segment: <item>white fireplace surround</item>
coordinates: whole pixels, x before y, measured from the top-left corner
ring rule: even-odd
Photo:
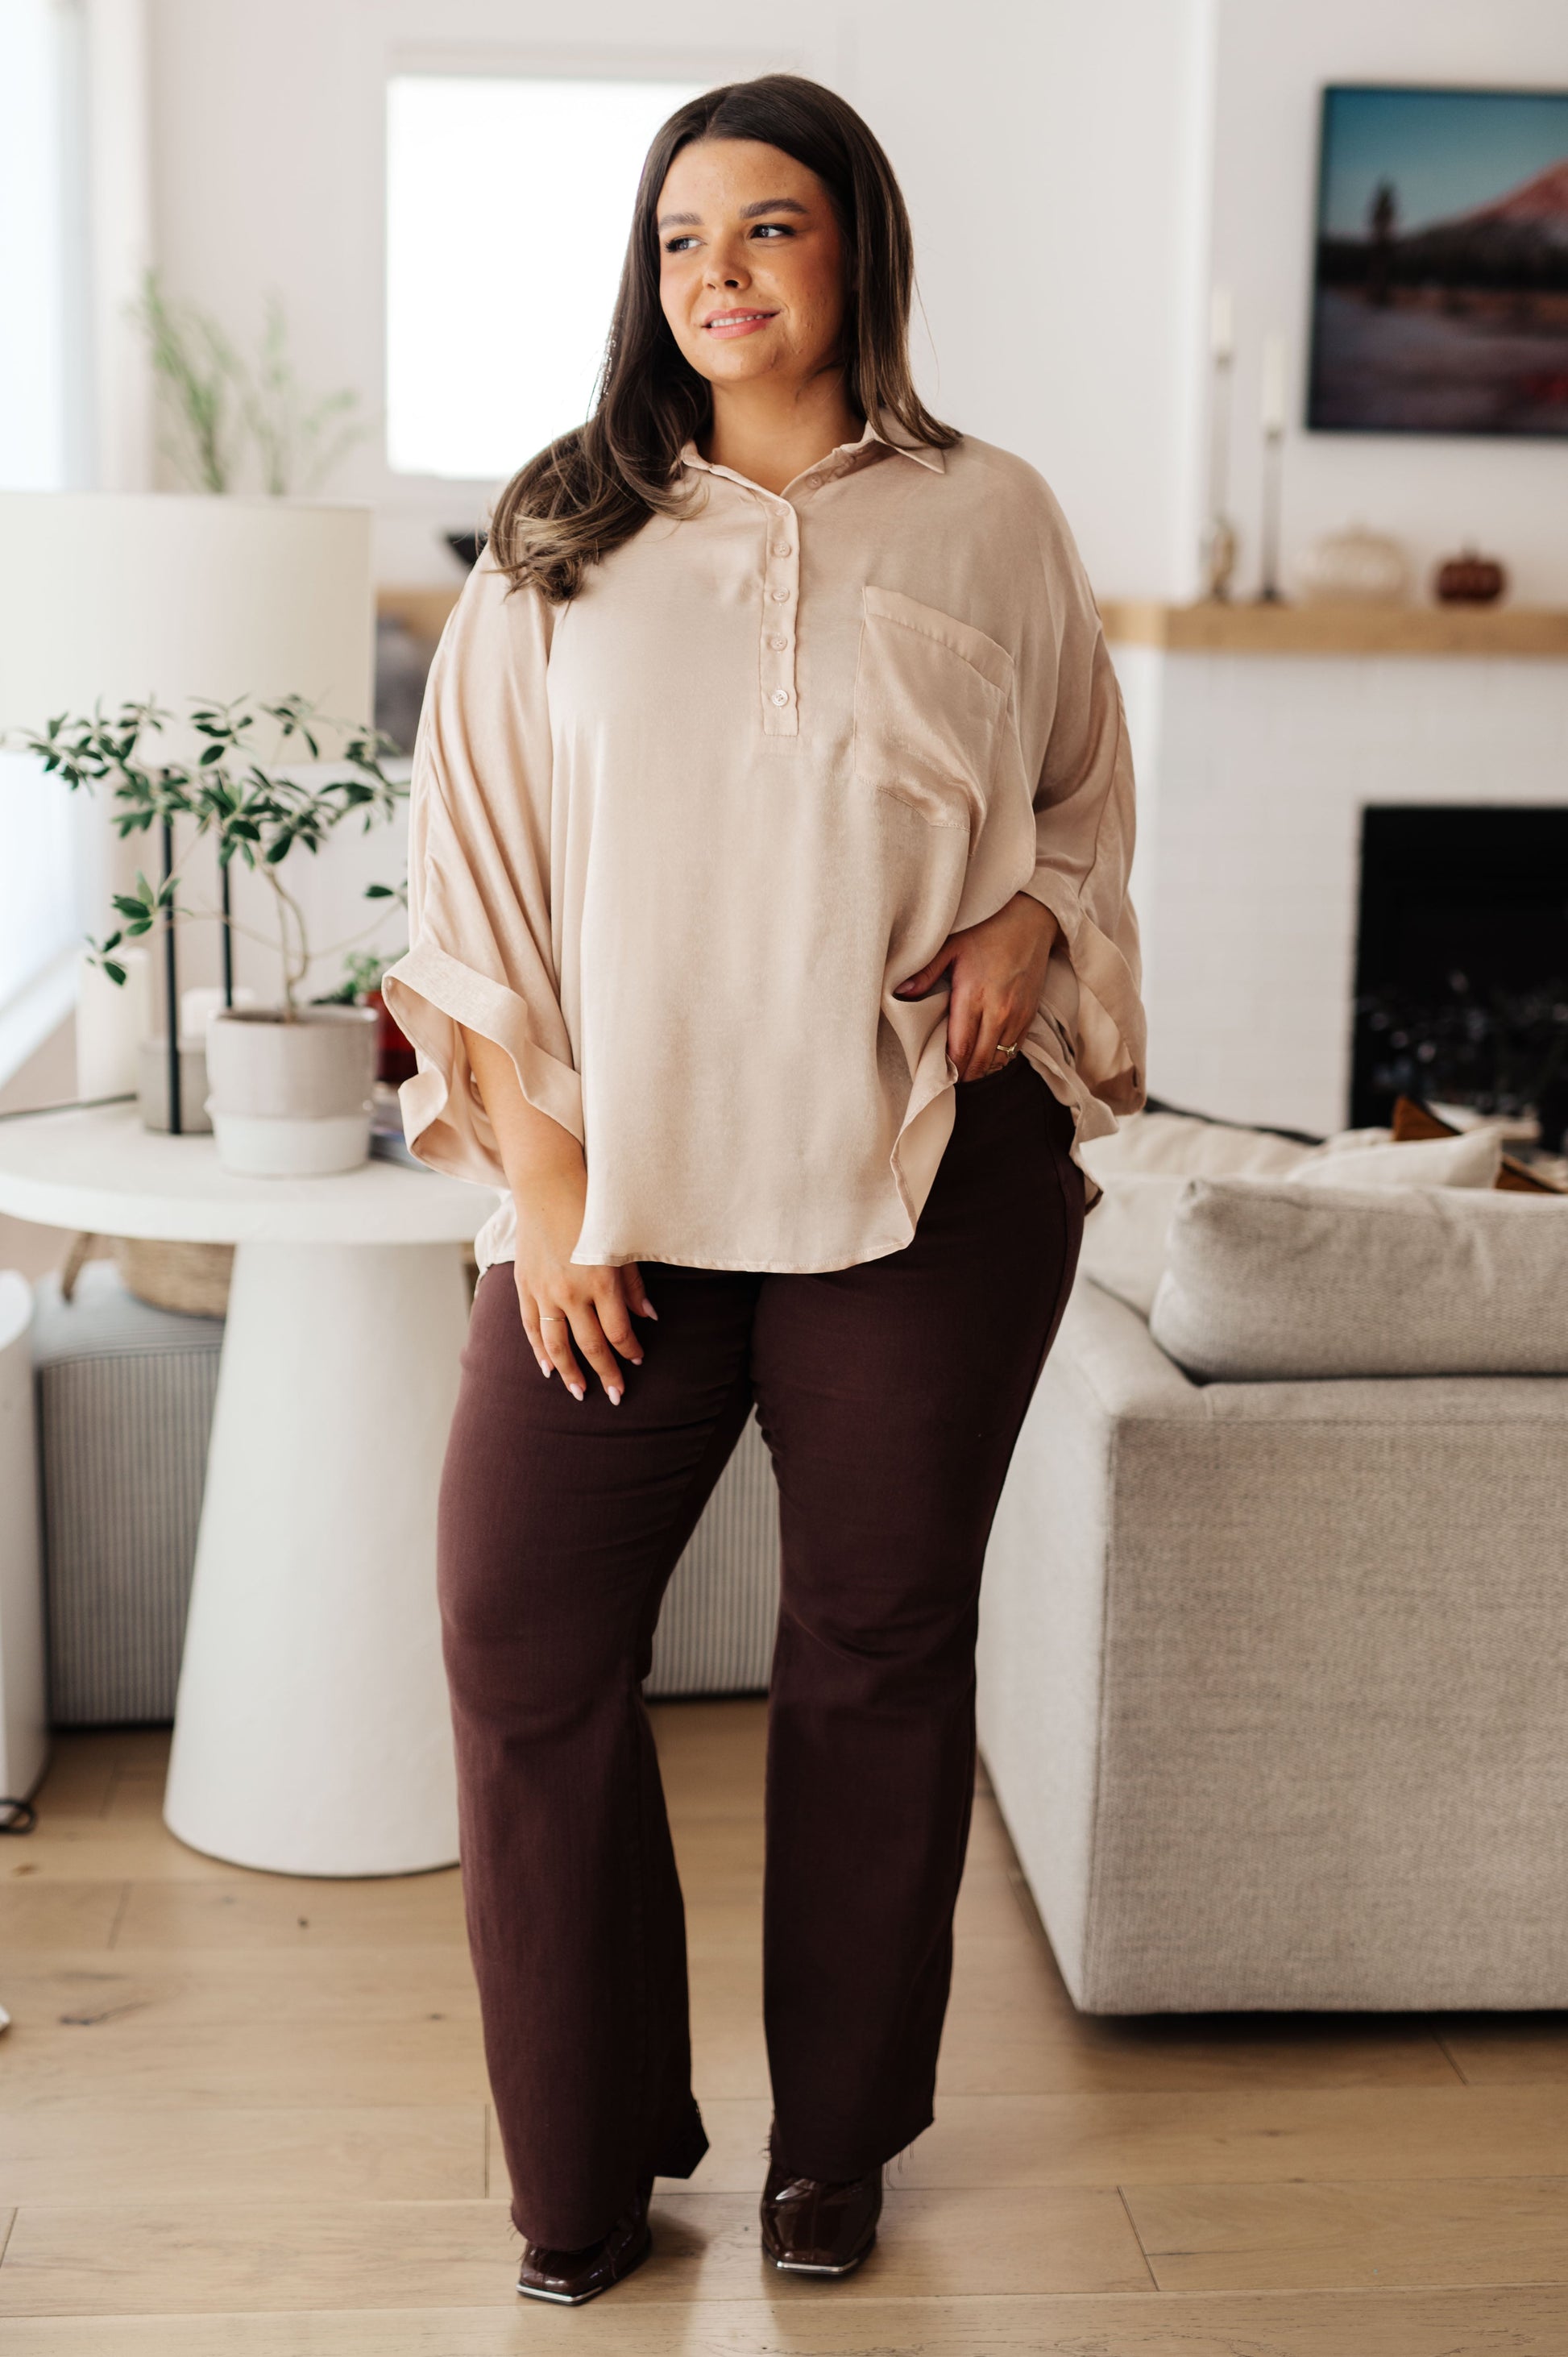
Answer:
[[[1262,654],[1173,649],[1112,641],[1138,771],[1140,834],[1133,887],[1144,931],[1152,1092],[1181,1106],[1235,1120],[1326,1132],[1348,1119],[1361,813],[1368,804],[1568,805],[1568,662],[1490,655]]]

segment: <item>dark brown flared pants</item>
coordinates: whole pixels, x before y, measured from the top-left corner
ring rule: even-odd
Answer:
[[[955,1128],[912,1243],[898,1254],[828,1274],[766,1274],[645,1265],[658,1323],[642,1325],[646,1356],[615,1408],[595,1386],[582,1405],[541,1374],[523,1334],[510,1266],[486,1273],[478,1292],[441,1498],[440,1587],[457,1749],[466,1900],[490,2075],[520,2230],[538,2243],[579,2248],[604,2233],[648,2174],[689,2175],[706,2146],[691,2086],[682,1904],[641,1692],[662,1590],[754,1405],[779,1474],[783,1589],[769,1704],[764,2009],[779,2156],[794,2172],[842,2180],[875,2169],[929,2125],[974,1773],[973,1653],[982,1560],[1008,1459],[1071,1283],[1082,1224],[1082,1179],[1069,1157],[1071,1120],[1021,1057],[1003,1073],[958,1087]]]

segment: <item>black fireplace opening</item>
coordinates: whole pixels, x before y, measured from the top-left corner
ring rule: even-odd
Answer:
[[[1350,1117],[1353,1125],[1384,1125],[1400,1093],[1540,1121],[1542,1146],[1560,1151],[1568,1125],[1568,808],[1373,806],[1363,811]]]

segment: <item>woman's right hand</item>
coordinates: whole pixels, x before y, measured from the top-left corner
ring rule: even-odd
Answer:
[[[571,1259],[583,1227],[587,1176],[582,1146],[575,1135],[527,1102],[510,1055],[484,1035],[463,1026],[462,1036],[515,1205],[518,1234],[514,1275],[524,1329],[544,1377],[556,1371],[577,1400],[585,1398],[585,1383],[576,1351],[587,1361],[613,1405],[623,1397],[624,1375],[619,1360],[639,1366],[643,1351],[631,1322],[633,1314],[657,1318],[638,1266],[583,1265]]]
[[[515,1198],[518,1232],[514,1275],[524,1327],[543,1376],[558,1371],[568,1390],[581,1402],[585,1396],[585,1382],[574,1344],[599,1380],[611,1405],[619,1405],[625,1385],[620,1360],[640,1366],[644,1353],[632,1322],[633,1314],[657,1318],[637,1265],[611,1265],[575,1264],[571,1256],[581,1232],[587,1178],[579,1157],[575,1170],[566,1167],[532,1174],[526,1196]]]

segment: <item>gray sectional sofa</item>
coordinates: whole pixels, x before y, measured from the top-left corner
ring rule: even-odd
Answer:
[[[988,1557],[981,1640],[980,1736],[993,1786],[1074,2002],[1101,2014],[1245,2008],[1543,2007],[1568,2005],[1568,1372],[1354,1372],[1358,1351],[1392,1365],[1431,1345],[1433,1294],[1454,1272],[1368,1250],[1359,1288],[1341,1301],[1348,1372],[1292,1372],[1289,1322],[1244,1279],[1262,1199],[1242,1204],[1240,1245],[1224,1270],[1205,1265],[1230,1180],[1188,1184],[1171,1228],[1171,1262],[1154,1303],[1154,1329],[1204,1361],[1198,1375],[1161,1347],[1141,1310],[1081,1276],[1018,1447]],[[1498,1260],[1524,1236],[1541,1259],[1523,1363],[1568,1369],[1568,1200],[1521,1222],[1496,1195],[1434,1202],[1426,1189],[1407,1209],[1457,1242],[1479,1296],[1451,1330],[1497,1364],[1497,1308],[1520,1292]],[[1321,1248],[1277,1259],[1281,1286],[1316,1287],[1311,1348],[1321,1359],[1325,1268],[1348,1286],[1353,1265]],[[1301,1216],[1378,1235],[1396,1204],[1319,1194]],[[1272,1374],[1224,1372],[1227,1348],[1257,1368],[1259,1331],[1274,1332],[1281,1363]]]

